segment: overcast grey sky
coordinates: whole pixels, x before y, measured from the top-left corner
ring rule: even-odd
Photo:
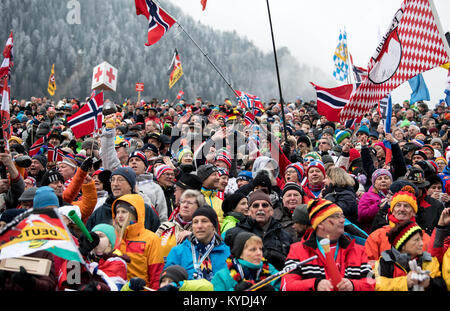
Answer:
[[[300,63],[307,63],[317,66],[331,76],[334,68],[333,59],[333,54],[336,48],[340,29],[346,29],[348,38],[348,47],[356,65],[366,68],[369,60],[379,42],[379,37],[385,34],[396,12],[401,6],[402,0],[296,0],[269,0],[273,29],[277,48],[286,46]],[[203,11],[199,0],[158,0],[163,5],[164,1],[170,2],[181,7],[185,13],[197,20],[215,29],[234,31],[252,41],[257,46],[266,52],[272,51],[272,42],[266,0],[208,0],[206,10]],[[426,83],[430,92],[431,99],[429,103],[431,107],[440,99],[445,97],[443,93],[447,78],[447,71],[441,68],[436,68],[423,74]],[[444,32],[450,31],[450,0],[434,0]],[[407,82],[392,92],[393,101],[398,102],[410,98],[411,90]],[[326,88],[342,84],[336,81],[334,85],[322,85]]]

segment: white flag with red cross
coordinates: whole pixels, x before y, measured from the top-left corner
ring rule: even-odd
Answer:
[[[96,90],[101,90],[116,91],[117,83],[118,70],[114,67],[105,61],[95,67],[93,71],[92,78],[92,84],[91,89]]]

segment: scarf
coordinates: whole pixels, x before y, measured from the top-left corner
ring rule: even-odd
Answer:
[[[226,261],[227,266],[230,272],[230,277],[238,283],[242,280],[255,284],[255,283],[263,280],[270,276],[269,264],[268,264],[267,260],[263,259],[262,262],[258,270],[246,268],[239,263],[238,259],[233,256],[229,256]]]
[[[308,182],[307,185],[308,188],[313,192],[319,192],[323,189],[324,185],[324,183],[322,183],[318,185],[313,185]]]
[[[195,279],[205,279],[211,281],[213,276],[211,259],[209,255],[213,249],[216,243],[216,236],[214,235],[211,241],[206,245],[197,240],[198,239],[194,236],[191,241],[192,242],[191,247],[194,270],[193,277]],[[197,258],[196,253],[199,253],[198,257]]]
[[[176,214],[175,218],[174,220],[184,228],[185,228],[191,224],[192,224],[192,220],[190,221],[185,221],[181,218],[180,214]]]

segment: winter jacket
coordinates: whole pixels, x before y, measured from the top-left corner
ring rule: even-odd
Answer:
[[[223,200],[222,200],[218,197],[217,196],[217,191],[215,190],[208,189],[201,187],[201,192],[204,196],[206,203],[213,208],[217,215],[219,224],[220,231],[223,225],[223,220],[224,216],[223,215],[222,204]]]
[[[226,231],[230,229],[235,227],[239,222],[243,221],[246,217],[246,216],[240,213],[233,212],[229,212],[224,218],[223,224],[221,230],[222,237],[224,238],[225,236]]]
[[[298,239],[297,234],[295,230],[292,226],[293,226],[294,222],[292,219],[292,212],[282,205],[279,207],[274,209],[273,218],[278,221],[281,225],[283,230],[284,230],[289,233],[291,237],[293,242],[298,242]]]
[[[164,270],[168,267],[174,265],[179,265],[186,269],[188,276],[188,281],[193,279],[194,270],[192,252],[191,246],[194,244],[192,244],[193,234],[191,237],[184,240],[184,242],[172,248],[167,258],[165,263]],[[216,237],[216,243],[214,247],[209,255],[211,261],[211,265],[212,273],[214,274],[222,269],[227,267],[226,260],[230,254],[230,249],[217,234]],[[198,258],[200,253],[196,250],[194,255]]]
[[[447,287],[447,290],[450,291],[450,251],[448,248],[443,258],[442,265],[442,275]]]
[[[161,185],[159,186],[162,188],[164,197],[165,197],[167,214],[170,215],[176,207],[175,204],[175,197],[174,192],[175,194],[175,188],[174,186],[168,187],[167,188]]]
[[[322,193],[323,198],[332,202],[338,205],[342,209],[345,216],[348,220],[354,224],[358,225],[358,199],[354,190],[352,186],[345,187],[331,186],[330,187],[326,187]]]
[[[292,243],[292,238],[290,234],[284,230],[279,222],[272,217],[270,221],[267,225],[267,228],[261,228],[255,220],[249,217],[246,217],[245,221],[238,223],[234,228],[227,230],[225,237],[225,241],[232,241],[235,235],[241,232],[250,232],[259,236],[263,241],[263,255],[276,269],[280,270],[283,268],[286,257],[289,252],[289,248]]]
[[[407,254],[403,254],[394,248],[383,252],[380,258],[377,262],[374,270],[376,278],[376,284],[375,289],[378,291],[408,291],[407,279],[407,275],[410,270],[408,261],[412,259]],[[428,252],[424,252],[417,260],[418,265],[424,270],[430,271],[430,286],[424,290],[427,291],[446,291],[446,286],[441,276],[440,265],[437,258],[431,256]]]
[[[325,268],[325,259],[318,247],[317,237],[314,230],[307,240],[292,244],[287,259],[286,264],[298,263],[311,257],[317,254],[317,258],[303,265],[292,272],[282,277],[281,284],[282,291],[316,291],[319,282],[324,279],[331,279]],[[342,277],[349,279],[352,283],[355,291],[370,291],[374,290],[374,282],[369,279],[368,274],[372,271],[367,258],[362,246],[342,235],[338,240],[338,251],[336,263]]]
[[[112,216],[111,206],[115,199],[113,196],[109,196],[106,200],[104,204],[96,209],[89,217],[86,223],[87,230],[91,230],[94,226],[101,223],[112,224],[113,217]],[[160,225],[160,221],[155,211],[149,206],[145,203],[145,228],[153,232],[156,232]]]
[[[17,208],[19,204],[18,200],[21,195],[25,190],[25,185],[23,177],[19,174],[14,180],[10,180],[10,187],[8,191],[4,194],[5,206],[6,209],[10,209]]]
[[[124,231],[122,239],[118,248],[121,252],[130,258],[130,262],[127,267],[127,276],[128,280],[134,277],[139,277],[145,280],[148,287],[155,289],[159,289],[159,279],[164,263],[162,254],[160,238],[156,234],[145,228],[144,224],[146,211],[143,201],[139,201],[132,197],[126,197],[122,196],[121,198],[130,204],[136,209],[137,215],[137,219],[136,223],[128,225]],[[113,218],[115,218],[114,212],[111,208]]]
[[[383,193],[377,190],[371,185],[368,192],[364,193],[361,197],[358,204],[358,221],[362,229],[369,233],[371,229],[373,221],[379,209],[381,201],[384,196]]]
[[[97,192],[95,186],[95,182],[92,180],[90,183],[84,184],[84,180],[88,173],[78,168],[68,187],[64,190],[62,200],[68,204],[77,205],[80,209],[82,221],[86,221],[93,212],[97,203]],[[73,201],[79,196],[80,190],[82,195],[78,201]]]
[[[136,179],[139,192],[142,192],[149,197],[151,203],[154,207],[158,214],[161,223],[167,221],[169,213],[168,212],[167,205],[164,194],[163,190],[160,185],[153,180],[153,176],[150,174],[140,174]]]
[[[391,249],[391,245],[388,240],[387,233],[392,229],[394,225],[387,225],[380,228],[371,233],[368,237],[365,244],[365,250],[369,260],[378,260],[382,253],[387,250]],[[423,235],[423,250],[427,251],[430,244],[430,236],[424,232]]]
[[[54,291],[57,285],[57,281],[54,260],[54,255],[47,251],[39,251],[23,256],[25,257],[32,257],[36,258],[47,259],[52,262],[50,270],[49,275],[45,276],[32,275],[35,281],[34,286],[31,288],[26,289],[21,286],[13,281],[12,276],[15,272],[6,272],[5,279],[2,279],[0,283],[0,291],[22,291],[26,290],[31,291]]]
[[[228,267],[222,269],[216,273],[211,281],[214,287],[214,291],[235,291],[234,287],[239,283],[230,275],[230,271]],[[257,271],[261,269],[263,265],[263,261],[258,265],[254,264],[239,258],[237,260],[241,266],[243,271],[245,280],[249,280],[257,284],[261,279],[259,278],[255,279],[254,277],[257,273]],[[279,290],[280,286],[280,278],[270,283],[275,289],[275,290]],[[278,272],[273,266],[274,265],[269,264],[269,270],[270,276]]]

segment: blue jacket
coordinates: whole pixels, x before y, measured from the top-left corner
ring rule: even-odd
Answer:
[[[192,280],[194,271],[193,261],[191,248],[192,240],[188,238],[180,244],[172,248],[166,259],[164,270],[168,267],[172,265],[179,265],[185,268],[188,274],[188,280]],[[217,234],[216,237],[216,245],[213,249],[209,255],[211,261],[213,274],[222,269],[227,267],[226,261],[230,254],[230,249]],[[196,255],[198,259],[198,253],[196,250]]]

